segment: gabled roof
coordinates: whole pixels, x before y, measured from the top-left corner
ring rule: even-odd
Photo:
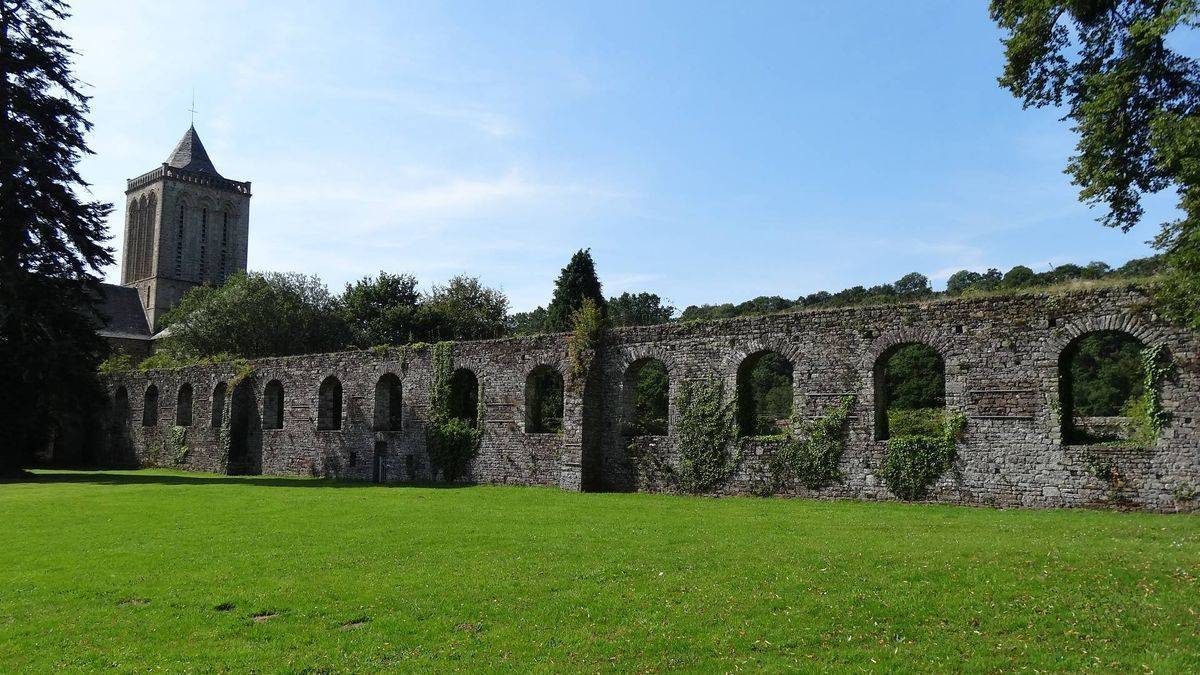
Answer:
[[[150,338],[151,335],[139,294],[136,288],[103,283],[99,287],[100,297],[96,307],[99,334],[110,337]]]
[[[166,162],[170,166],[177,168],[221,177],[208,156],[204,147],[194,127],[190,126]]]

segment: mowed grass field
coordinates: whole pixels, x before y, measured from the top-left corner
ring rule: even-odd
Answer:
[[[248,478],[138,471],[42,473],[30,482],[0,484],[0,672],[94,669],[299,670],[703,670],[790,669],[979,671],[1019,669],[1200,672],[1200,517],[1085,511],[996,510],[924,505],[568,493],[553,489],[380,487],[298,479]]]

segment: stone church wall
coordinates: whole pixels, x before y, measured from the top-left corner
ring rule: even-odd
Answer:
[[[667,436],[632,438],[632,444],[678,460],[676,402],[680,383],[717,375],[729,393],[736,391],[738,367],[745,359],[765,350],[777,351],[793,363],[793,407],[803,417],[818,416],[847,392],[855,397],[841,463],[842,483],[819,491],[798,490],[798,497],[894,499],[878,475],[887,443],[874,437],[876,363],[892,346],[919,341],[936,349],[945,362],[947,410],[964,413],[968,423],[953,467],[938,481],[930,497],[933,501],[1001,506],[1055,507],[1123,504],[1151,510],[1192,510],[1200,476],[1200,335],[1166,324],[1144,309],[1146,297],[1135,288],[1112,288],[1051,295],[1027,294],[893,306],[851,308],[615,330],[586,384],[570,381],[565,335],[458,343],[453,348],[454,367],[472,369],[481,386],[483,442],[465,480],[482,483],[559,486],[565,489],[662,490],[670,487],[631,458],[622,405],[626,370],[641,359],[656,358],[665,363],[670,379],[670,422]],[[253,361],[248,369],[231,364],[123,374],[106,381],[114,400],[108,444],[110,461],[191,469],[386,481],[433,480],[423,428],[430,414],[431,349],[426,347],[297,356]],[[1176,374],[1162,385],[1162,406],[1172,417],[1151,448],[1065,445],[1059,415],[1059,358],[1075,338],[1098,330],[1123,330],[1150,345],[1166,345]],[[525,431],[525,389],[528,373],[544,364],[565,375],[564,432],[532,435]],[[749,438],[736,441],[742,461],[723,493],[757,493],[779,441]],[[388,372],[401,379],[402,425],[399,431],[374,431],[375,385]],[[331,375],[341,382],[343,398],[340,430],[317,429],[318,390]],[[265,387],[275,379],[282,385],[284,418],[281,429],[261,429]],[[191,426],[176,425],[178,391],[187,383],[193,389]],[[1122,478],[1116,486],[1093,475],[1097,462],[1118,467]],[[153,385],[158,391],[158,418],[143,420],[146,390]],[[213,391],[222,382],[226,388],[215,428],[213,424]],[[245,458],[230,464],[231,444],[237,438]]]

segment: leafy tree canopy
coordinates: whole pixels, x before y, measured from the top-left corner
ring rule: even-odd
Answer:
[[[342,350],[349,344],[351,333],[335,298],[317,277],[294,274],[256,273],[234,275],[221,287],[201,286],[189,291],[179,304],[163,317],[170,336],[163,339],[160,348],[181,358],[193,358],[225,353],[247,358]]]
[[[1154,244],[1166,254],[1167,276],[1158,298],[1168,316],[1200,328],[1200,61],[1175,50],[1172,40],[1179,32],[1200,26],[1200,0],[991,0],[990,15],[1007,34],[1004,40],[1006,64],[999,82],[1028,107],[1050,106],[1063,109],[1079,139],[1067,168],[1085,203],[1106,207],[1100,222],[1127,231],[1142,221],[1142,196],[1174,188],[1184,217],[1164,224]]]
[[[656,294],[646,292],[636,293],[625,292],[620,295],[609,299],[608,304],[609,317],[613,325],[618,327],[630,326],[654,325],[669,322],[674,314],[675,310],[673,306],[663,304],[661,298]]]
[[[501,291],[487,287],[476,277],[456,276],[443,286],[434,286],[429,294],[424,297],[421,308],[422,322],[430,327],[428,339],[445,339],[464,340],[495,338],[503,336],[507,327],[509,302],[506,295]]]
[[[355,345],[361,347],[383,344],[402,344],[416,340],[424,331],[420,324],[419,301],[416,278],[410,274],[390,274],[381,271],[377,278],[368,276],[352,284],[348,284],[341,298],[341,307],[344,318],[352,334],[352,340]]]

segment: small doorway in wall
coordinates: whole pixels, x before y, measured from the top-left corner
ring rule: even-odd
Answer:
[[[372,481],[375,483],[382,483],[385,479],[385,475],[384,458],[386,454],[387,446],[387,441],[377,441],[374,446],[373,461],[373,468]]]

